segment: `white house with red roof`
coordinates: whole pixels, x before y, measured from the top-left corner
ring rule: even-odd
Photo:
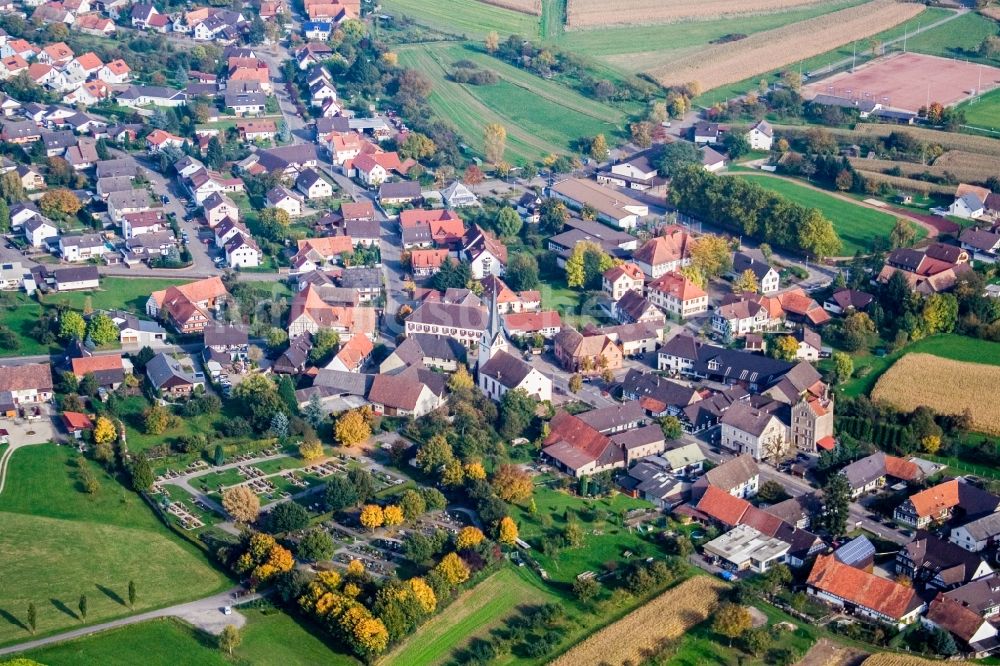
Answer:
[[[116,59],[109,63],[103,65],[97,73],[97,78],[109,84],[122,84],[128,82],[131,74],[131,70],[127,63],[121,59]]]

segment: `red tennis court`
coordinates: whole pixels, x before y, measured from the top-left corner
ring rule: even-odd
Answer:
[[[911,53],[905,53],[879,58],[859,67],[853,72],[844,72],[805,86],[806,98],[821,94],[832,95],[863,101],[872,101],[887,107],[915,112],[930,101],[948,106],[959,102],[974,94],[976,90],[987,91],[1000,85],[1000,69],[994,67],[934,56]]]

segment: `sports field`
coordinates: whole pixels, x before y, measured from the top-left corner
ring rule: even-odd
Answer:
[[[483,128],[489,123],[499,123],[507,128],[506,157],[508,162],[533,162],[549,154],[562,154],[570,150],[570,142],[604,133],[610,144],[624,125],[625,116],[622,111],[589,99],[557,83],[545,80],[489,57],[475,47],[452,43],[404,46],[398,50],[401,65],[419,70],[431,79],[434,85],[428,102],[436,112],[455,126],[467,145],[479,153],[484,151]],[[481,86],[455,83],[446,78],[455,62],[462,59],[472,60],[501,76],[498,84]]]
[[[862,100],[870,100],[894,108],[916,112],[927,103],[927,99],[949,106],[966,99],[977,90],[992,90],[1000,85],[1000,69],[994,67],[935,56],[906,52],[878,59],[854,71],[838,74],[805,87],[805,95],[808,99],[818,94],[828,94]]]
[[[126,599],[129,580],[135,581],[138,591],[137,612],[207,596],[230,585],[226,578],[215,570],[200,553],[171,534],[139,497],[124,489],[94,464],[87,462],[101,483],[100,491],[90,496],[81,491],[74,453],[67,447],[41,445],[22,448],[11,457],[5,488],[0,497],[0,551],[6,554],[2,579],[14,584],[0,585],[0,644],[30,639],[26,613],[30,602],[37,607],[37,634],[51,633],[81,625],[78,604],[81,594],[88,598],[88,624],[130,614]]]
[[[382,659],[379,663],[385,666],[402,666],[412,664],[427,666],[448,661],[453,651],[475,637],[484,635],[488,630],[500,624],[503,619],[513,614],[519,606],[540,604],[555,600],[553,596],[538,587],[531,585],[513,569],[503,569],[464,593],[439,614],[425,624],[411,637]]]
[[[852,256],[857,250],[865,253],[870,251],[872,241],[877,238],[887,238],[897,219],[890,214],[855,204],[848,200],[838,198],[824,192],[807,187],[788,180],[766,175],[740,173],[739,177],[746,178],[803,206],[819,209],[833,224],[844,245],[841,254],[845,256]],[[926,235],[926,231],[914,225],[914,231],[918,233],[918,238]]]
[[[976,99],[963,104],[961,108],[965,111],[967,124],[974,127],[1000,130],[1000,88],[999,88]]]

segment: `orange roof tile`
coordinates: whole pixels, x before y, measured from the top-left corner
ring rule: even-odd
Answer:
[[[816,560],[807,580],[809,585],[841,599],[877,612],[887,617],[898,620],[915,607],[915,593],[913,589],[894,582],[838,562],[833,555],[819,555]]]
[[[89,417],[83,413],[67,411],[69,412],[63,412],[62,417],[68,431],[85,430],[93,428],[93,423]]]
[[[91,52],[88,52],[77,57],[76,60],[86,71],[92,71],[98,69],[103,66],[103,63],[95,53]]]
[[[650,290],[655,290],[674,297],[683,302],[705,297],[707,296],[706,292],[696,284],[679,273],[673,272],[668,272],[663,275],[652,282],[648,286]]]
[[[955,478],[912,495],[909,500],[913,506],[917,516],[922,517],[934,516],[959,504],[958,482]]]
[[[448,258],[450,252],[446,249],[441,250],[429,249],[418,249],[411,251],[411,267],[415,269],[440,268]]]
[[[709,485],[697,506],[698,510],[725,524],[733,526],[739,524],[744,514],[751,505],[744,499],[736,497],[713,485]]]
[[[96,356],[77,358],[72,359],[71,363],[73,374],[80,378],[86,374],[101,371],[122,369],[123,364],[121,355],[101,355]]]

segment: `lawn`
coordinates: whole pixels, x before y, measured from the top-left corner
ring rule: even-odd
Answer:
[[[17,337],[19,344],[15,349],[0,349],[0,356],[39,355],[48,354],[54,349],[39,342],[32,333],[33,329],[43,313],[43,306],[22,292],[1,292],[0,297],[0,322],[11,329]]]
[[[143,413],[151,404],[142,396],[132,396],[121,401],[119,416],[127,428],[129,451],[136,452],[144,451],[154,446],[166,444],[184,434],[203,434],[207,436],[213,448],[220,438],[215,425],[224,418],[226,414],[204,414],[194,417],[183,417],[176,426],[167,429],[164,433],[156,435],[145,433]]]
[[[83,663],[101,664],[111,666],[141,663],[145,666],[172,666],[176,664],[222,665],[234,663],[218,650],[215,638],[175,619],[150,621],[30,652],[23,656],[51,666],[70,666]],[[307,666],[313,664],[326,664],[332,666],[345,666],[359,664],[352,657],[332,651],[316,634],[319,630],[302,626],[296,619],[281,611],[270,610],[240,610],[247,618],[242,643],[234,652],[234,661],[261,666]]]
[[[496,31],[503,38],[512,34],[517,34],[529,39],[538,39],[540,31],[540,21],[538,17],[472,0],[435,0],[431,3],[424,0],[385,0],[381,5],[383,12],[415,18],[422,24],[448,34],[480,39],[491,31]]]
[[[614,562],[622,566],[626,561],[625,552],[630,551],[637,556],[651,555],[657,549],[638,534],[620,524],[620,512],[633,509],[651,507],[649,502],[616,493],[610,498],[592,499],[584,498],[545,486],[536,486],[534,497],[537,510],[533,515],[525,507],[515,506],[513,516],[520,528],[520,536],[532,546],[531,554],[554,582],[571,583],[577,575],[586,571],[602,572],[606,563]],[[586,547],[561,549],[554,557],[542,553],[543,543],[550,537],[561,533],[567,522],[565,516],[568,511],[579,523],[585,534]]]
[[[588,323],[599,323],[595,316],[596,308],[592,311],[584,312],[581,306],[581,297],[586,293],[578,289],[566,287],[564,279],[560,279],[558,283],[544,282],[539,285],[543,307],[548,310],[553,309],[559,312],[563,321],[580,329]]]
[[[973,11],[943,25],[915,36],[907,40],[907,48],[911,51],[987,64],[1000,67],[1000,56],[984,57],[979,54],[979,47],[985,37],[997,35],[997,23]]]
[[[104,277],[101,282],[101,288],[94,290],[77,291],[66,293],[54,293],[45,297],[43,302],[48,305],[58,305],[65,304],[74,309],[83,310],[89,298],[91,308],[96,310],[107,309],[122,309],[145,316],[145,306],[150,294],[155,291],[191,282],[185,279],[127,277]]]
[[[965,112],[967,123],[973,127],[992,129],[1000,129],[1000,87],[973,101],[965,103],[961,107]]]
[[[855,204],[848,200],[840,199],[821,191],[815,190],[781,178],[756,174],[740,174],[740,177],[751,179],[763,187],[786,197],[791,201],[807,207],[819,209],[833,224],[843,243],[840,256],[852,256],[857,250],[866,253],[870,251],[872,241],[878,238],[886,238],[893,228],[896,218],[890,214]],[[926,236],[926,231],[915,225],[911,225],[919,238]]]
[[[381,663],[388,665],[400,665],[418,664],[425,666],[445,662],[454,651],[476,636],[483,636],[492,628],[501,624],[504,619],[514,614],[518,606],[540,604],[557,599],[538,587],[530,584],[513,569],[505,568],[463,593],[441,613],[419,628],[415,634],[382,659]]]
[[[435,112],[454,126],[468,146],[478,153],[484,152],[483,129],[489,123],[499,123],[507,128],[506,159],[516,162],[534,162],[549,154],[569,152],[571,142],[603,132],[611,142],[624,123],[624,114],[615,108],[597,103],[557,83],[536,77],[459,44],[410,45],[399,50],[400,64],[423,71],[435,85],[428,101]],[[500,75],[500,81],[494,85],[478,86],[455,83],[447,78],[454,62],[463,59],[473,59]],[[559,118],[559,123],[552,123],[551,118]]]
[[[86,496],[79,488],[74,452],[65,446],[41,445],[20,449],[11,460],[5,489],[0,498],[0,552],[12,554],[5,562],[4,579],[17,583],[0,586],[0,644],[25,640],[30,636],[24,625],[28,603],[37,605],[37,634],[46,634],[80,625],[77,607],[80,595],[88,596],[87,622],[103,621],[131,613],[124,600],[129,580],[135,581],[139,592],[136,610],[147,610],[207,596],[227,587],[230,583],[192,547],[178,540],[163,526],[141,499],[123,488],[97,466],[88,462],[101,484],[99,492]]]

